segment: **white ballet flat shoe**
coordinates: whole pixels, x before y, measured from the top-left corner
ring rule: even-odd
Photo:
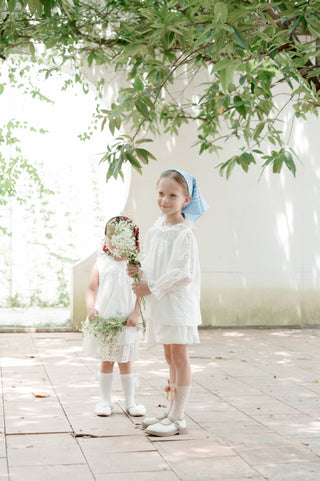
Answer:
[[[130,415],[134,417],[144,416],[146,414],[146,410],[144,406],[141,404],[134,404],[126,408],[126,412]]]
[[[160,422],[162,420],[168,417],[168,412],[166,412],[162,414],[157,416],[152,417],[144,418],[141,423],[143,428],[146,428],[150,426]]]
[[[96,415],[101,416],[110,416],[112,412],[113,406],[113,405],[105,401],[101,401],[96,405],[95,410]]]
[[[148,427],[145,431],[146,434],[156,436],[170,436],[178,434],[185,434],[188,432],[185,419],[179,420],[171,420],[170,418],[166,418],[161,421]]]

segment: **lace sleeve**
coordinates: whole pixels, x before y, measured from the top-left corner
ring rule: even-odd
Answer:
[[[174,291],[176,291],[186,286],[192,281],[194,269],[196,242],[191,232],[188,233],[181,236],[177,239],[169,262],[166,268],[166,272],[157,280],[148,280],[148,286],[157,299],[161,299],[164,296]]]

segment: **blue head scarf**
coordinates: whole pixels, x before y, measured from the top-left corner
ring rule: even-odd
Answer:
[[[189,196],[191,196],[191,202],[182,209],[182,213],[184,214],[186,219],[194,222],[202,215],[207,211],[209,207],[207,203],[200,193],[198,188],[196,179],[190,174],[182,170],[174,169],[167,169],[160,174],[160,177],[169,170],[173,170],[177,172],[184,177],[188,187]]]

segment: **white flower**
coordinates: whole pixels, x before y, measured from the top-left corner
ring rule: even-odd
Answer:
[[[116,257],[120,257],[125,256],[129,261],[132,260],[136,261],[138,250],[134,233],[134,228],[133,224],[129,223],[125,220],[120,220],[119,222],[112,224],[113,232],[111,235],[112,244],[113,248],[113,253]]]

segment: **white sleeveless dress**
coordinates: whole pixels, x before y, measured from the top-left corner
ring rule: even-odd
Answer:
[[[117,316],[126,318],[134,311],[136,302],[136,297],[133,292],[131,286],[132,281],[128,276],[126,272],[126,261],[117,261],[107,254],[98,254],[97,265],[99,273],[99,286],[95,306],[101,317],[106,318]],[[84,329],[83,348],[86,355],[103,361],[118,362],[125,362],[137,360],[139,356],[138,345],[143,336],[142,322],[137,327],[125,326],[119,335],[115,346],[111,346],[102,342],[99,338],[85,331],[85,327],[89,322],[87,317],[84,324]]]

